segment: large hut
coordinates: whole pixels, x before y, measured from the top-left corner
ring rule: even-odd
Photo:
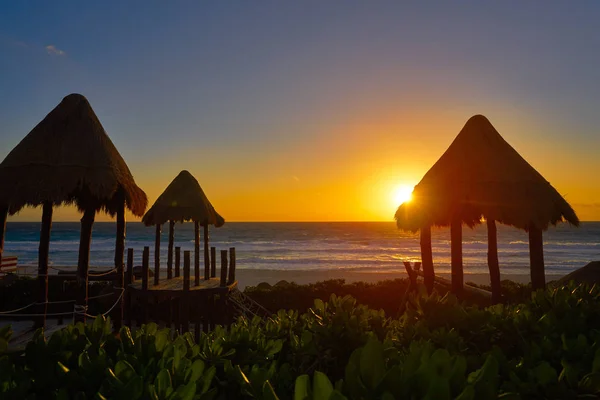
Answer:
[[[40,239],[38,265],[38,278],[40,282],[40,302],[48,302],[48,259],[53,207],[74,204],[82,214],[77,277],[80,288],[80,301],[87,303],[87,279],[89,267],[89,255],[92,230],[96,212],[103,211],[117,218],[115,268],[123,270],[125,227],[125,207],[138,216],[143,215],[147,205],[147,195],[137,186],[127,165],[108,136],[86,98],[79,94],[71,94],[66,97],[11,151],[0,165],[0,202],[3,206],[0,212],[0,236],[3,242],[7,214],[14,215],[27,206],[35,207],[42,206],[42,223]]]
[[[431,245],[431,227],[436,226],[440,227],[451,226],[451,266],[453,291],[459,292],[463,285],[462,246],[462,224],[472,227],[486,219],[488,231],[488,259],[494,300],[498,300],[500,292],[500,277],[497,252],[496,221],[527,231],[529,236],[531,281],[534,289],[545,287],[542,232],[552,225],[565,220],[576,226],[580,223],[573,209],[554,187],[503,139],[485,116],[477,115],[470,118],[447,150],[415,187],[411,201],[400,206],[395,215],[398,228],[415,232],[420,230],[422,259],[426,284],[431,291],[434,275]]]
[[[155,253],[155,284],[159,283],[160,253],[160,240],[161,228],[164,223],[169,222],[169,235],[167,263],[167,273],[170,280],[172,271],[174,236],[174,226],[176,222],[194,221],[195,229],[195,261],[194,265],[196,286],[200,278],[199,270],[200,260],[200,238],[199,227],[203,226],[204,252],[204,279],[210,279],[209,236],[209,224],[219,228],[226,222],[215,210],[197,181],[188,171],[183,170],[178,175],[169,185],[143,217],[142,222],[147,226],[156,226]]]

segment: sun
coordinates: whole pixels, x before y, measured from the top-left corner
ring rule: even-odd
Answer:
[[[414,187],[407,185],[399,185],[394,187],[392,191],[392,199],[396,207],[403,203],[409,202],[412,198],[412,194]]]

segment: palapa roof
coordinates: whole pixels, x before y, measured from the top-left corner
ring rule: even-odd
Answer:
[[[419,184],[415,186],[411,201],[400,206],[395,215],[398,227],[405,230],[416,231],[423,226],[448,226],[454,217],[458,217],[464,223],[470,226],[478,224],[482,216],[491,219],[526,230],[532,225],[543,230],[547,229],[548,225],[565,220],[574,225],[579,225],[579,219],[572,208],[556,189],[502,138],[485,116],[477,115],[470,118],[448,149],[424,176]]]
[[[127,165],[108,136],[86,98],[79,94],[72,94],[67,96],[11,151],[0,165],[0,203],[8,205],[10,214],[14,214],[26,206],[38,206],[46,202],[51,202],[55,205],[75,203],[80,210],[92,207],[114,215],[118,209],[120,193],[124,193],[127,207],[135,215],[142,216],[148,204],[146,194],[137,186]]]
[[[148,211],[142,218],[142,222],[147,226],[162,224],[168,221],[198,221],[202,226],[209,225],[222,226],[226,221],[215,210],[203,191],[198,182],[188,171],[184,170],[179,173],[177,177],[173,180]]]

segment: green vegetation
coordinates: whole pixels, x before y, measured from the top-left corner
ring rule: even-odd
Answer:
[[[398,319],[388,318],[383,311],[376,311],[347,296],[332,295],[327,302],[317,299],[306,313],[280,311],[267,321],[240,319],[228,329],[218,328],[195,342],[191,334],[179,335],[150,323],[132,332],[124,326],[117,335],[112,334],[110,322],[100,317],[89,325],[77,324],[56,333],[46,341],[40,331],[22,354],[5,354],[0,357],[0,398],[29,399],[248,399],[460,399],[564,399],[597,398],[600,393],[600,288],[570,285],[532,294],[528,302],[483,308],[461,304],[451,295],[411,294],[405,313]],[[10,333],[4,330],[0,335],[0,351]]]

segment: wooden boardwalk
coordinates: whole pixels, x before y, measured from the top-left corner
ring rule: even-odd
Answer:
[[[198,291],[219,293],[220,292],[228,292],[234,289],[237,285],[237,281],[225,286],[220,286],[221,280],[217,277],[206,280],[200,278],[198,286],[195,286],[193,278],[190,281],[189,291],[194,292]],[[178,292],[185,293],[184,286],[184,276],[180,276],[160,281],[158,285],[154,285],[150,283],[148,285],[147,291],[152,292],[155,294],[168,293],[174,295]],[[129,285],[130,288],[136,290],[143,291],[142,283],[141,279]]]

